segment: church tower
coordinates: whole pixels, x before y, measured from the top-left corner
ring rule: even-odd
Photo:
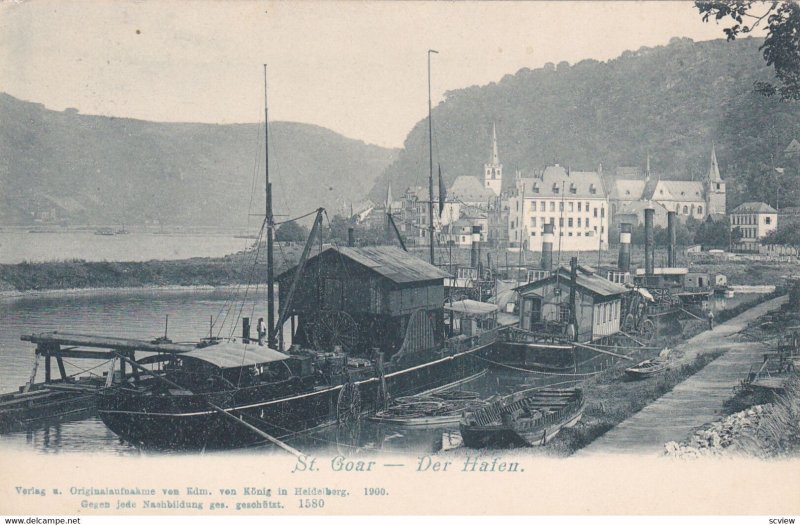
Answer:
[[[712,147],[709,171],[705,182],[707,214],[726,214],[726,185],[720,175],[718,164],[716,156],[714,143],[712,141]]]
[[[496,127],[493,122],[492,153],[490,162],[484,165],[484,176],[485,182],[484,186],[492,190],[496,196],[500,195],[502,188],[502,165],[499,161],[496,134]]]

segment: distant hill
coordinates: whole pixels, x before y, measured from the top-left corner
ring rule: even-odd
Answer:
[[[75,110],[51,111],[38,104],[23,101],[0,93],[0,224],[31,222],[34,212],[55,208],[58,219],[99,224],[139,224],[156,221],[169,225],[239,227],[246,224],[252,192],[252,213],[264,213],[263,124],[220,125],[192,123],[156,123],[130,119],[81,115]],[[390,164],[398,152],[347,138],[315,125],[273,121],[270,125],[270,167],[276,214],[295,215],[323,206],[335,212],[344,202],[361,201],[382,171]]]
[[[698,42],[675,38],[666,46],[628,51],[608,62],[587,60],[574,64],[549,64],[537,70],[523,69],[492,84],[450,91],[433,111],[434,143],[434,164],[440,163],[448,185],[459,175],[481,176],[484,163],[489,160],[492,123],[496,121],[500,158],[504,165],[504,187],[512,187],[515,167],[527,172],[555,162],[581,170],[596,169],[601,162],[607,174],[618,166],[643,166],[649,151],[653,171],[668,179],[699,177],[707,172],[712,139],[715,143],[723,178],[729,181],[729,207],[756,198],[774,203],[775,191],[762,181],[771,173],[771,162],[781,165],[781,153],[793,138],[800,138],[800,105],[753,94],[753,81],[773,78],[758,50],[762,39]],[[390,179],[394,195],[409,185],[424,185],[428,174],[428,121],[420,121],[410,133],[396,161],[388,167],[371,192],[373,199],[383,198]]]

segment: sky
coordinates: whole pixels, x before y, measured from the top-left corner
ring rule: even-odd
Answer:
[[[258,2],[81,1],[68,3],[44,0],[7,0],[0,4],[0,91],[57,110],[76,107],[81,113],[164,121],[226,123],[263,121],[263,63],[268,64],[269,119],[317,124],[352,138],[387,147],[400,147],[414,124],[427,116],[427,49],[433,49],[431,87],[434,106],[446,91],[494,82],[523,68],[534,69],[550,62],[611,59],[630,49],[667,44],[672,37],[688,37],[698,41],[723,37],[721,26],[703,21],[691,2],[344,2],[340,1]]]

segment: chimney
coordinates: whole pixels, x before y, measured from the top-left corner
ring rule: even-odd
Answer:
[[[621,223],[620,226],[618,267],[621,272],[630,272],[631,248],[631,237],[632,227],[630,223]]]
[[[478,268],[480,263],[480,243],[481,239],[480,226],[472,226],[472,232],[471,257],[470,259],[472,268]]]
[[[670,210],[667,217],[668,219],[668,261],[667,266],[670,268],[674,268],[676,264],[676,212]]]
[[[348,247],[354,247],[354,228],[352,227],[348,227],[348,239],[347,243]]]
[[[542,248],[541,269],[549,271],[552,269],[553,253],[553,248],[554,226],[552,223],[545,223],[542,238]]]
[[[654,233],[653,229],[654,215],[655,210],[652,208],[645,208],[644,212],[645,232],[645,276],[652,276],[654,273]]]

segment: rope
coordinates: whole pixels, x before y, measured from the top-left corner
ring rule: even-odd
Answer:
[[[563,373],[545,372],[529,370],[497,362],[475,355],[476,358],[494,365],[501,367],[532,374],[551,376],[574,377],[586,377],[595,375],[601,373],[601,371],[586,373]]]
[[[318,210],[316,209],[310,212],[300,216],[289,219],[284,220],[279,222],[273,221],[273,225],[275,226],[294,221],[302,219],[310,216],[316,214]]]
[[[68,365],[79,370],[79,372],[71,374],[71,375],[67,377],[74,377],[81,373],[89,373],[93,370],[102,366],[107,365],[110,360],[103,361],[98,365],[87,369],[83,369],[83,368],[77,365],[72,362],[62,358],[63,362]],[[97,377],[101,377],[100,375],[96,374],[90,374]]]

